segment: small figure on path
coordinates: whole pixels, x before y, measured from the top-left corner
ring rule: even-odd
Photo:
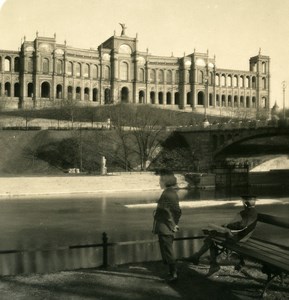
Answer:
[[[202,246],[199,251],[192,256],[183,260],[189,261],[198,266],[200,257],[210,249],[210,268],[207,276],[210,276],[220,270],[220,266],[217,262],[218,249],[213,239],[215,236],[221,237],[232,242],[245,242],[252,234],[256,226],[257,220],[257,211],[255,208],[256,196],[242,196],[242,200],[244,209],[237,214],[233,220],[229,223],[221,226],[210,224],[208,228],[202,231],[207,235]]]
[[[157,203],[157,208],[154,214],[153,233],[158,235],[159,241],[160,250],[162,258],[164,264],[168,265],[169,270],[169,274],[167,278],[167,282],[173,282],[177,280],[177,272],[175,259],[173,251],[173,247],[174,235],[179,229],[178,225],[181,214],[181,210],[179,204],[179,198],[176,191],[176,185],[177,181],[172,171],[166,170],[160,170],[160,187],[164,190],[160,198]]]
[[[106,160],[105,156],[102,156],[101,159],[101,175],[106,175],[107,173]]]

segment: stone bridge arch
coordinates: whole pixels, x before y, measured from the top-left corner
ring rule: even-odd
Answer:
[[[276,128],[267,128],[251,129],[247,129],[235,131],[234,130],[230,131],[218,132],[212,134],[213,153],[211,154],[215,157],[228,148],[233,145],[237,145],[249,140],[253,140],[259,138],[266,137],[283,136],[285,135],[289,137],[289,133],[288,129]]]
[[[269,138],[281,136],[285,136],[287,148],[289,154],[289,132],[288,128],[274,127],[245,128],[218,129],[208,127],[202,129],[182,128],[175,130],[185,137],[190,147],[192,153],[196,154],[200,159],[200,164],[203,170],[209,170],[218,162],[224,159],[226,150],[229,152],[231,146],[241,144],[247,141],[264,137],[265,138]],[[252,160],[254,159],[254,155],[252,155]]]

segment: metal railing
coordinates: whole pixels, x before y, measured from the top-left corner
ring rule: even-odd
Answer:
[[[157,239],[141,240],[130,241],[116,242],[109,242],[108,236],[106,232],[102,232],[102,242],[100,243],[84,244],[76,245],[62,246],[43,248],[22,249],[14,250],[16,249],[10,250],[0,250],[0,254],[22,254],[26,252],[42,252],[62,250],[68,250],[86,248],[102,248],[102,262],[101,266],[106,268],[109,264],[108,259],[108,252],[110,247],[122,246],[127,245],[137,245],[142,244],[157,243],[158,241]],[[188,237],[178,237],[173,240],[177,241],[204,239],[204,236],[190,236]]]

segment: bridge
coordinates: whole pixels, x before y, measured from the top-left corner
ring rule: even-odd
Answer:
[[[209,170],[220,161],[224,161],[229,157],[233,157],[238,158],[245,157],[249,164],[249,168],[255,167],[258,164],[264,163],[264,159],[254,159],[254,163],[249,159],[257,155],[262,156],[275,154],[289,154],[289,127],[285,126],[269,125],[265,123],[252,122],[243,127],[243,124],[237,123],[217,124],[203,128],[193,127],[186,127],[178,128],[174,131],[182,136],[183,136],[190,147],[192,155],[198,162],[200,170]]]

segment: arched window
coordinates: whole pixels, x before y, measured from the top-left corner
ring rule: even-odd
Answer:
[[[170,105],[172,104],[171,93],[169,92],[167,92],[167,104]]]
[[[129,45],[123,44],[119,47],[119,53],[124,54],[131,54],[132,52],[132,51]]]
[[[250,97],[248,96],[246,96],[246,107],[249,108],[250,106]]]
[[[57,74],[62,74],[63,72],[63,65],[62,60],[57,60],[56,65],[56,70]]]
[[[186,103],[187,105],[191,105],[192,104],[191,97],[191,92],[188,92],[187,95],[186,99]]]
[[[27,94],[28,97],[33,97],[33,87],[34,89],[33,83],[29,82],[31,83],[28,83]]]
[[[110,67],[109,66],[105,66],[104,69],[104,79],[109,80],[110,78]]]
[[[231,87],[232,85],[232,77],[230,74],[227,78],[227,83],[228,87]]]
[[[198,83],[203,83],[203,71],[199,70],[198,71]]]
[[[252,107],[255,108],[256,108],[256,97],[252,97]]]
[[[128,81],[128,63],[126,62],[121,62],[120,69],[120,79],[123,80]]]
[[[255,89],[256,89],[256,77],[254,77],[256,76],[252,77],[252,88]]]
[[[244,96],[240,96],[240,107],[244,107]]]
[[[180,105],[180,96],[179,92],[175,92],[174,97],[174,101],[175,105]]]
[[[11,84],[8,82],[6,82],[5,85],[5,96],[10,97],[11,95]]]
[[[72,86],[68,86],[67,89],[68,99],[71,100],[73,99],[73,87]]]
[[[144,70],[145,69],[141,68],[139,70],[139,80],[140,82],[144,82],[145,80]]]
[[[239,85],[240,87],[244,87],[244,77],[242,76],[240,76],[239,81]]]
[[[62,85],[60,84],[59,83],[56,87],[56,97],[57,99],[61,99],[62,97]]]
[[[190,83],[190,70],[187,70],[185,73],[185,81],[186,83]]]
[[[219,86],[220,85],[220,81],[219,74],[216,74],[215,78],[215,82],[216,86]]]
[[[80,63],[76,63],[75,66],[75,73],[76,77],[80,77],[81,75],[81,64]]]
[[[49,73],[49,60],[47,58],[43,58],[42,65],[43,74],[44,73],[46,74]]]
[[[9,57],[5,57],[4,66],[4,71],[6,72],[10,72],[11,70],[11,58]]]
[[[104,97],[105,99],[104,100],[105,104],[110,104],[111,102],[110,89],[108,88],[106,88],[104,92]]]
[[[266,78],[262,78],[262,89],[266,89]]]
[[[226,86],[226,78],[224,74],[222,74],[221,79],[221,86]]]
[[[43,82],[41,85],[41,98],[50,98],[50,84],[47,82]]]
[[[15,72],[19,72],[20,70],[20,61],[19,57],[16,57],[14,60],[14,70]]]
[[[34,72],[33,71],[33,59],[34,58],[31,57],[27,58],[27,71],[30,73]]]
[[[209,95],[209,106],[213,106],[213,95],[211,92]]]
[[[93,88],[93,99],[91,99],[95,102],[98,101],[98,89],[97,88]]]
[[[84,90],[84,100],[88,101],[89,99],[89,89],[87,86]]]
[[[95,65],[93,65],[91,66],[92,70],[92,75],[93,79],[99,78],[98,77],[98,67]]]
[[[89,65],[88,64],[84,64],[83,67],[83,77],[88,78],[89,78]]]
[[[150,82],[155,82],[156,78],[156,74],[155,70],[150,70]]]
[[[123,87],[121,90],[121,102],[124,103],[129,103],[129,89],[127,87]]]
[[[220,106],[220,97],[217,93],[216,98],[216,106]]]
[[[159,92],[158,95],[159,104],[163,104],[163,92]]]
[[[245,79],[245,86],[246,88],[250,88],[250,79],[247,75]]]
[[[204,105],[204,94],[201,90],[199,93],[198,91],[197,100],[197,105]]]
[[[213,72],[210,72],[209,75],[209,85],[213,85]]]
[[[143,90],[140,90],[139,93],[139,103],[144,103],[145,99],[145,94]]]
[[[230,95],[228,95],[228,107],[232,107],[232,96]]]
[[[4,92],[5,96],[10,97],[11,95],[11,86],[10,82],[6,82],[4,86]]]
[[[180,71],[176,70],[175,75],[175,83],[178,84],[179,82],[179,72]]]
[[[227,106],[226,103],[226,97],[227,96],[223,95],[221,97],[221,106],[226,107]]]
[[[237,87],[238,85],[238,77],[235,75],[233,78],[233,87]]]
[[[266,73],[266,63],[264,62],[262,62],[262,73]]]
[[[81,100],[81,88],[80,87],[76,87],[76,91],[75,89],[76,93],[76,100]]]
[[[15,83],[14,86],[14,97],[20,97],[20,87],[19,83]]]
[[[166,74],[166,82],[169,84],[173,83],[172,82],[172,71],[170,70],[168,70]]]
[[[151,104],[155,104],[155,92],[151,91],[150,94],[150,102]]]
[[[236,94],[234,97],[234,107],[238,107],[238,97]]]
[[[68,62],[67,65],[67,70],[66,71],[67,75],[72,76],[73,74],[73,63],[72,62]]]
[[[262,108],[266,108],[267,106],[267,101],[266,97],[262,97],[261,102],[261,106]]]
[[[159,83],[163,83],[164,81],[164,71],[163,70],[159,70],[158,73],[158,81]]]

